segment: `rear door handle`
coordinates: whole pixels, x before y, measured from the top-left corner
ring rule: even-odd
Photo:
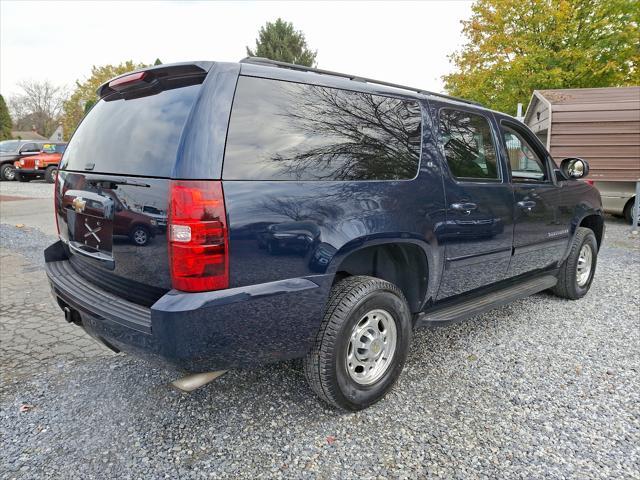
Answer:
[[[517,202],[517,206],[520,208],[529,212],[536,206],[536,202],[534,201],[519,201],[521,202]]]
[[[473,210],[477,209],[477,204],[469,202],[463,202],[459,203],[454,203],[450,205],[450,208],[454,210],[458,211],[466,215],[469,215]]]

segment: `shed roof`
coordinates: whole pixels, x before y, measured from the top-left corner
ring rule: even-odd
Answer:
[[[615,87],[593,88],[563,89],[536,90],[553,105],[565,105],[588,104],[636,101],[640,101],[640,86],[633,86],[631,87]]]

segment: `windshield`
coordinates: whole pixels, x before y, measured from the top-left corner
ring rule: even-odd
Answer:
[[[6,140],[8,141],[4,141],[0,142],[0,152],[16,152],[21,142],[18,140]]]
[[[53,144],[45,144],[43,147],[43,152],[46,153],[64,153],[66,146],[67,145]]]

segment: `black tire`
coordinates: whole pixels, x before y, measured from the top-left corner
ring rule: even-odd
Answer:
[[[55,183],[55,180],[57,175],[58,167],[56,166],[48,166],[45,171],[44,178],[47,183]]]
[[[558,276],[558,282],[552,290],[557,296],[568,299],[576,300],[583,297],[589,291],[596,269],[598,248],[596,239],[592,230],[582,227],[578,227],[571,248],[568,258],[562,263]],[[582,285],[579,284],[577,279],[578,261],[582,247],[588,245],[591,250],[591,266],[589,275],[587,281]]]
[[[15,178],[16,171],[15,167],[11,164],[5,164],[0,167],[0,179],[2,180],[9,181],[13,181]]]
[[[19,172],[16,172],[15,177],[16,180],[23,183],[28,182],[30,182],[33,178],[27,175],[25,175]]]
[[[631,225],[633,222],[633,210],[635,202],[635,198],[631,198],[627,203],[624,208],[623,212],[623,216],[627,224]]]
[[[404,366],[408,352],[412,334],[411,314],[406,300],[403,294],[395,285],[383,280],[366,276],[354,276],[345,278],[333,286],[327,304],[324,317],[312,348],[303,361],[305,375],[311,387],[318,396],[333,406],[343,409],[353,411],[364,409],[381,399],[392,387],[398,378]],[[384,372],[374,383],[363,385],[352,379],[347,369],[347,358],[351,334],[356,325],[374,309],[381,309],[389,313],[396,327],[396,348]]]
[[[149,228],[143,225],[135,225],[132,229],[129,236],[133,244],[137,246],[144,246],[148,244],[151,238],[151,234]]]

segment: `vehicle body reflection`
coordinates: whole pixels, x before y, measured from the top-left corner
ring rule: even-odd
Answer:
[[[318,239],[320,232],[318,226],[311,222],[291,222],[289,223],[273,224],[268,226],[266,230],[258,234],[258,247],[267,249],[270,254],[285,253],[291,253],[306,254]]]

